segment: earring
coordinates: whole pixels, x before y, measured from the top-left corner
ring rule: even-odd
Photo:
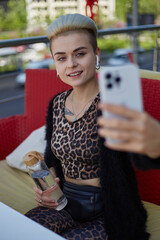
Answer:
[[[96,57],[96,61],[97,59],[96,64],[96,70],[99,70],[100,68],[99,59],[97,54]]]
[[[57,76],[60,80],[60,77],[58,71],[57,72]]]

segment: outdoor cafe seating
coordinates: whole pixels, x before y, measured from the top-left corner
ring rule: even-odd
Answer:
[[[32,148],[32,142],[34,138],[34,146],[38,147],[39,141],[42,141],[39,146],[45,145],[44,133],[45,118],[49,101],[55,94],[69,89],[70,87],[62,82],[57,78],[55,70],[41,69],[35,70],[26,70],[26,74],[27,78],[25,86],[25,113],[21,115],[16,115],[6,118],[0,119],[0,193],[0,201],[11,207],[19,212],[23,214],[35,206],[36,206],[34,193],[33,189],[34,185],[33,181],[25,171],[22,158],[26,153],[29,147]],[[143,171],[135,169],[138,183],[138,187],[140,195],[148,214],[147,229],[151,234],[151,240],[160,240],[160,170],[151,170]],[[146,70],[140,70],[140,73],[142,85],[144,108],[149,114],[160,121],[160,73]],[[38,149],[29,149],[33,151]]]

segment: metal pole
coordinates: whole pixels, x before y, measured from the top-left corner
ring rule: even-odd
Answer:
[[[156,31],[156,36],[155,45],[153,57],[153,71],[157,71],[158,56],[158,31]]]
[[[136,32],[134,33],[133,34],[133,58],[136,64],[137,63],[138,65],[138,33]],[[134,26],[138,26],[138,0],[133,0],[133,4],[132,8],[133,6],[132,15],[132,25]]]

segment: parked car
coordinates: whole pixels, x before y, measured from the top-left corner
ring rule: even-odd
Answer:
[[[18,86],[24,86],[25,84],[26,78],[25,69],[50,69],[50,68],[54,69],[55,67],[54,60],[51,58],[47,58],[49,59],[40,60],[42,61],[37,61],[29,62],[24,70],[21,70],[23,71],[19,73],[16,78],[16,82]]]
[[[120,49],[116,49],[113,53],[112,57],[108,59],[108,60],[107,64],[111,66],[113,66],[122,65],[130,62],[130,59],[128,57],[128,53],[131,53],[133,56],[133,49],[131,48],[118,48]],[[138,55],[138,59],[141,64],[144,60],[143,52],[144,52],[142,48],[139,48]]]

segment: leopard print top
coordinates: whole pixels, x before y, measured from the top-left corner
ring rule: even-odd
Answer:
[[[65,117],[65,103],[66,97],[70,94],[72,90],[58,94],[53,101],[53,129],[51,143],[51,148],[54,155],[60,160],[64,176],[71,178],[78,179],[91,179],[96,178],[100,176],[100,164],[99,160],[100,152],[100,144],[99,137],[97,133],[97,127],[98,127],[96,119],[97,113],[97,105],[100,98],[99,93],[95,98],[89,108],[84,114],[81,118],[74,122],[69,122]]]

